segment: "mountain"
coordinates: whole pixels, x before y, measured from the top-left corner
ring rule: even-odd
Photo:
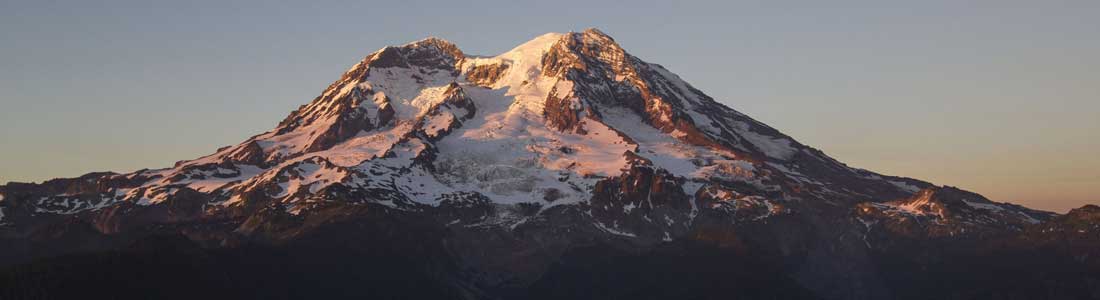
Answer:
[[[663,67],[630,55],[611,37],[593,28],[580,32],[544,34],[496,57],[467,55],[451,43],[435,37],[379,50],[359,61],[314,99],[291,113],[272,130],[197,159],[177,162],[174,167],[121,174],[105,172],[39,183],[10,183],[0,188],[0,264],[7,266],[0,277],[3,298],[63,297],[94,293],[140,298],[193,297],[211,291],[243,298],[355,297],[504,299],[517,298],[748,298],[755,299],[1100,298],[1100,262],[1096,261],[1100,229],[1095,205],[1061,215],[993,201],[962,189],[850,167],[712,99]],[[119,290],[119,281],[139,288]]]

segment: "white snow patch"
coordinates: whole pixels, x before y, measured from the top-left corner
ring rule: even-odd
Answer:
[[[435,137],[439,136],[441,132],[445,130],[449,127],[455,122],[455,116],[450,112],[443,112],[442,114],[430,116],[427,121],[424,125],[424,130],[428,137]]]
[[[479,117],[465,121],[463,125],[436,143],[440,150],[435,166],[442,171],[438,180],[455,191],[475,191],[487,196],[497,203],[511,203],[528,202],[532,199],[542,199],[544,193],[556,190],[560,197],[549,204],[555,205],[579,202],[589,199],[589,189],[599,178],[619,175],[627,164],[623,153],[634,148],[608,127],[597,121],[586,118],[581,121],[588,134],[561,132],[546,127],[540,108],[533,108],[523,102],[540,103],[546,97],[531,95],[540,83],[536,82],[518,87],[506,86],[494,90],[470,85],[463,86],[468,96],[474,101]]]
[[[1036,219],[1030,215],[1023,212],[1021,212],[1017,211],[1018,214],[1024,217],[1024,221],[1029,223],[1032,224],[1036,224],[1041,223],[1041,221],[1037,219]]]
[[[704,185],[704,183],[690,181],[684,183],[681,187],[684,193],[689,196],[691,207],[690,219],[693,221],[698,214],[699,208],[695,200],[695,196],[698,192]]]
[[[911,193],[916,193],[918,192],[922,189],[916,186],[905,182],[899,181],[886,181],[903,191],[905,191]]]
[[[973,207],[973,208],[991,211],[1001,211],[1006,210],[1000,206],[993,203],[985,203],[975,202],[969,201],[965,199],[962,199],[963,202],[969,206]]]
[[[293,176],[286,182],[279,184],[283,189],[281,192],[272,196],[277,198],[284,197],[297,193],[300,189],[304,187],[308,188],[309,193],[315,193],[324,187],[339,182],[349,174],[345,171],[337,168],[326,167],[315,163],[304,161],[292,170],[297,171],[298,176]],[[275,175],[275,172],[270,175]]]
[[[691,145],[661,132],[645,123],[634,113],[623,109],[613,108],[604,108],[602,112],[604,122],[628,136],[637,144],[636,154],[649,160],[657,167],[668,171],[676,176],[691,179],[710,179],[714,178],[727,180],[748,181],[755,178],[755,167],[747,161],[737,159],[735,153]]]
[[[769,157],[782,160],[786,160],[792,157],[798,150],[791,145],[791,141],[787,138],[766,136],[752,131],[750,124],[743,122],[734,122],[738,129],[738,133],[766,155]]]
[[[633,237],[638,237],[634,234],[629,232],[622,231],[615,229],[609,227],[605,225],[598,221],[597,221],[593,223],[595,223],[597,227],[606,232],[609,233],[622,236]]]
[[[231,170],[220,168],[214,172],[204,172],[207,179],[193,180],[186,180],[174,183],[177,184],[183,184],[188,187],[197,191],[208,193],[217,190],[234,182],[239,182],[255,176],[263,172],[265,169],[250,165],[237,165],[239,170],[239,174]],[[231,174],[237,174],[236,176],[230,177],[218,177],[213,175],[228,175]]]

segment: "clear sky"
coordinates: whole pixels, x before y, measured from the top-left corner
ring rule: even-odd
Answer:
[[[662,64],[711,96],[853,166],[974,190],[992,199],[1061,212],[1087,203],[1100,204],[1100,1],[771,1],[536,1],[298,1],[0,1],[0,182],[41,180],[105,170],[122,171],[170,166],[174,161],[195,158],[271,128],[296,106],[306,103],[359,59],[379,48],[432,36],[448,39],[470,54],[497,54],[542,33],[575,31],[594,26],[615,37],[629,52],[648,61]]]

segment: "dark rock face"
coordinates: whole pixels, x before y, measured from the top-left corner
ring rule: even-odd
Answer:
[[[866,223],[872,223],[885,230],[890,237],[896,235],[938,239],[953,239],[973,235],[995,235],[1014,234],[1028,227],[1034,222],[1049,220],[1050,214],[1015,206],[1000,207],[992,205],[992,202],[979,195],[950,187],[924,189],[911,197],[885,203],[861,203],[856,208],[857,217]]]
[[[1095,267],[1100,265],[1100,256],[1096,253],[1100,247],[1100,206],[1092,205],[1087,205],[1080,208],[1074,209],[1065,215],[1053,218],[1049,221],[1028,227],[1016,243],[1018,247],[1027,247],[1041,253],[1045,251],[1060,253],[1071,260],[1083,266]]]
[[[429,38],[400,47],[387,47],[366,59],[373,67],[380,68],[407,68],[410,66],[416,66],[437,69],[446,69],[453,70],[456,63],[464,58],[463,53],[454,45],[449,42],[436,38]]]
[[[261,165],[265,164],[265,155],[263,150],[256,141],[250,141],[231,153],[228,160],[231,162],[254,165]]]
[[[602,226],[613,232],[619,231],[636,233],[639,237],[652,240],[671,239],[672,234],[680,235],[687,230],[686,226],[670,226],[674,224],[685,224],[692,212],[690,198],[679,188],[682,183],[665,171],[646,166],[634,166],[618,177],[602,180],[595,186],[591,206],[591,214]]]
[[[100,294],[124,298],[190,298],[213,295],[238,298],[576,299],[1100,299],[1100,207],[1088,206],[1060,215],[993,201],[960,189],[853,168],[715,101],[662,67],[631,56],[609,36],[595,29],[546,37],[519,51],[530,56],[467,57],[451,43],[433,38],[374,52],[352,67],[310,103],[294,111],[273,130],[198,159],[179,162],[172,168],[123,174],[93,173],[78,178],[0,185],[0,299],[72,298]]]
[[[1076,209],[1073,209],[1063,217],[1064,221],[1071,222],[1078,224],[1083,225],[1100,221],[1100,206],[1089,204]]]
[[[470,119],[476,114],[477,110],[475,104],[466,94],[459,85],[455,83],[450,83],[443,93],[443,101],[430,107],[424,115],[417,120],[414,131],[420,134],[426,139],[430,141],[435,141],[445,136],[455,129],[461,126],[463,121]]]
[[[555,88],[550,91],[546,100],[543,115],[547,120],[548,124],[553,128],[560,131],[567,131],[583,133],[584,129],[580,126],[582,106],[579,104],[581,100],[577,99],[568,91],[561,91]]]
[[[332,126],[317,134],[312,144],[305,151],[318,151],[330,148],[330,147],[355,135],[364,130],[368,130],[372,128],[371,120],[368,119],[366,114],[359,111],[352,111],[354,112],[339,113],[339,117]],[[350,106],[341,106],[345,109],[350,110]]]
[[[124,176],[110,172],[99,172],[95,173],[90,173],[76,178],[62,179],[54,179],[46,181],[40,184],[11,182],[3,187],[6,197],[19,198],[20,195],[35,194],[70,194],[77,195],[82,194],[104,192],[113,186],[133,187],[148,179],[143,177],[130,177]]]
[[[467,81],[483,86],[491,86],[497,82],[505,73],[508,69],[510,65],[505,63],[500,63],[496,64],[480,65],[472,67],[466,76]]]

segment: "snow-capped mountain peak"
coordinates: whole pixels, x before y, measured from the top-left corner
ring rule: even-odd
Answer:
[[[517,289],[564,291],[622,286],[635,296],[641,284],[677,295],[735,284],[747,284],[697,298],[806,298],[851,299],[881,299],[912,294],[916,298],[978,298],[1002,292],[995,280],[973,280],[1012,273],[1004,282],[1045,282],[1055,286],[1095,286],[1079,276],[1095,269],[1099,208],[1090,205],[1062,216],[995,201],[957,188],[850,167],[716,101],[665,68],[633,56],[607,34],[591,28],[582,32],[544,34],[496,56],[468,55],[451,43],[435,37],[383,48],[362,58],[312,100],[290,113],[272,129],[198,159],[182,161],[172,167],[121,174],[105,172],[38,183],[10,183],[0,187],[0,265],[69,253],[138,248],[120,257],[152,252],[155,261],[176,261],[163,253],[182,252],[186,262],[208,262],[231,287],[239,284],[225,265],[262,273],[277,260],[295,261],[286,272],[306,275],[325,290],[347,288],[360,292],[361,278],[383,278],[420,291],[422,278],[465,298],[494,299],[526,298]],[[1001,268],[1023,260],[1022,271],[1000,272]],[[615,279],[596,288],[586,280],[594,277]],[[997,275],[970,267],[997,264]],[[299,259],[337,268],[329,273]],[[1019,274],[1041,274],[1034,280],[1020,280]],[[1041,252],[1045,265],[1030,263]],[[285,250],[261,254],[268,247]],[[110,268],[120,256],[111,253]],[[386,284],[370,281],[372,290]],[[617,298],[594,293],[590,298]]]
[[[892,201],[920,196],[931,184],[907,178],[885,176],[847,166],[710,98],[663,67],[646,62],[628,53],[613,38],[595,28],[580,32],[547,33],[496,56],[465,55],[454,43],[431,37],[403,45],[385,47],[364,57],[311,101],[291,113],[273,129],[199,159],[180,162],[174,168],[88,178],[100,184],[75,191],[83,201],[58,193],[36,191],[27,209],[63,213],[97,210],[125,203],[148,207],[185,198],[203,203],[204,210],[185,213],[187,219],[224,214],[246,214],[262,206],[277,205],[296,215],[327,201],[380,204],[397,209],[432,207],[457,198],[480,199],[496,205],[535,205],[544,210],[558,206],[587,207],[599,228],[613,233],[659,240],[670,236],[707,210],[729,211],[747,220],[761,220],[773,215],[797,212],[800,202],[845,206],[869,201],[877,209],[904,217],[952,210],[938,202],[896,203]],[[1024,218],[1030,222],[1042,214],[997,214],[990,218]],[[647,200],[656,196],[676,200],[663,207]],[[1001,208],[1001,204],[981,202],[979,208]],[[633,218],[669,220],[665,222],[635,222]]]

